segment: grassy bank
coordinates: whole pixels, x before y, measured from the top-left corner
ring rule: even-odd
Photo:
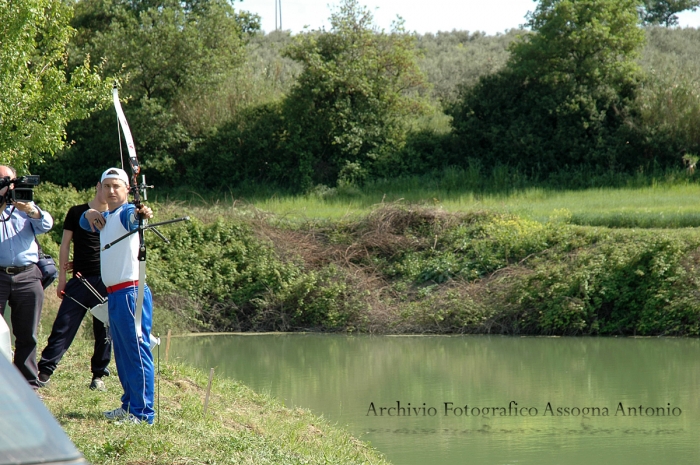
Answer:
[[[176,363],[161,363],[160,391],[157,422],[151,427],[144,425],[118,426],[104,419],[100,412],[118,407],[121,390],[116,376],[107,379],[108,392],[93,392],[88,389],[89,377],[90,341],[77,340],[66,355],[48,387],[42,390],[45,403],[83,454],[93,465],[140,464],[180,465],[185,464],[387,464],[379,453],[347,433],[305,410],[287,408],[268,396],[256,393],[236,381],[214,378],[206,416],[202,413],[209,375]]]
[[[248,331],[281,330],[352,331],[383,333],[463,333],[573,335],[661,335],[694,336],[700,334],[700,280],[698,276],[700,237],[694,229],[636,229],[572,225],[570,212],[560,210],[542,222],[507,213],[486,210],[454,213],[438,208],[394,204],[381,207],[358,219],[339,221],[294,221],[250,209],[233,209],[227,214],[202,215],[208,222],[194,222],[170,232],[171,245],[153,244],[149,279],[156,291],[158,306],[171,321],[186,321],[200,330]]]

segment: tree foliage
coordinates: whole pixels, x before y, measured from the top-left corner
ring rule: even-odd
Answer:
[[[647,27],[648,43],[641,60],[641,64],[645,72],[641,87],[634,105],[635,110],[633,121],[635,131],[638,135],[635,144],[644,157],[650,159],[664,159],[674,161],[678,165],[685,154],[700,154],[700,30],[691,28],[677,29],[670,29],[662,27]]]
[[[173,0],[143,1],[109,0],[81,0],[75,4],[76,13],[74,22],[79,32],[74,43],[75,56],[90,56],[103,58],[105,74],[120,77],[120,94],[126,101],[124,109],[131,126],[138,153],[152,180],[161,184],[178,180],[178,160],[196,134],[182,115],[190,102],[215,91],[244,60],[244,44],[238,17],[231,4],[224,0],[204,0],[181,2]],[[55,182],[63,184],[70,182],[83,186],[90,186],[105,166],[117,164],[119,157],[119,145],[113,110],[109,108],[89,121],[75,122],[69,127],[70,135],[77,143],[62,154],[60,162],[43,168]]]
[[[399,22],[388,33],[375,27],[370,14],[355,1],[346,1],[333,13],[331,29],[292,35],[288,32],[256,33],[258,17],[235,9],[225,0],[66,0],[60,4],[45,0],[22,0],[24,4],[51,5],[54,24],[68,22],[70,5],[76,11],[71,23],[77,34],[67,28],[62,53],[54,53],[39,25],[24,37],[36,37],[29,54],[56,57],[49,72],[38,73],[40,60],[16,61],[25,49],[3,40],[0,149],[4,160],[21,165],[29,159],[33,173],[59,184],[90,187],[103,168],[119,162],[119,145],[113,108],[94,112],[89,119],[74,120],[95,106],[90,85],[80,86],[81,73],[91,73],[87,59],[100,63],[104,81],[99,94],[107,100],[112,77],[119,77],[124,106],[148,180],[160,187],[183,184],[225,189],[274,185],[295,190],[346,184],[361,184],[364,180],[462,169],[478,178],[508,172],[530,183],[547,178],[556,185],[565,185],[563,173],[588,173],[592,179],[611,179],[607,174],[679,165],[682,155],[700,153],[700,105],[697,30],[637,25],[641,14],[665,4],[676,11],[684,3],[598,0],[543,0],[529,19],[530,30],[513,30],[494,36],[458,31],[422,35],[406,33]],[[3,36],[12,38],[21,15],[20,11],[0,8]],[[62,136],[71,146],[41,165],[36,160],[62,147]],[[23,84],[18,68],[43,86],[40,99],[34,83]],[[636,59],[644,33],[650,38],[641,59]],[[53,69],[63,69],[64,81],[53,81]],[[7,110],[19,97],[24,112]],[[47,102],[57,99],[67,105],[51,107]]]
[[[620,167],[631,162],[626,158],[623,125],[634,97],[639,73],[635,59],[644,39],[644,32],[637,27],[636,0],[542,0],[527,22],[534,33],[525,35],[511,46],[511,56],[503,71],[482,78],[476,86],[465,90],[461,101],[452,109],[454,130],[459,139],[462,155],[481,159],[485,165],[508,164],[534,176],[542,176],[576,165],[598,166],[607,169]]]
[[[419,66],[426,75],[428,81],[431,85],[433,98],[445,104],[452,104],[458,97],[458,86],[473,86],[483,76],[495,73],[504,67],[510,55],[509,46],[516,37],[522,34],[523,30],[511,29],[507,33],[488,36],[481,32],[458,31],[431,33],[420,35],[415,35],[416,47],[419,58]]]
[[[97,72],[87,56],[69,75],[66,60],[66,47],[74,31],[70,26],[71,9],[59,0],[18,0],[9,2],[0,0],[0,154],[3,163],[13,164],[18,168],[24,168],[31,162],[39,162],[42,154],[53,153],[62,148],[65,142],[65,125],[73,119],[83,118],[100,105],[100,94],[104,87]]]
[[[281,56],[281,51],[291,40],[291,34],[287,31],[275,31],[269,34],[256,33],[247,37],[246,44],[245,62],[227,75],[224,81],[212,92],[204,93],[178,105],[177,110],[178,117],[191,133],[201,135],[210,133],[212,128],[223,126],[232,121],[237,120],[248,107],[260,106],[283,99],[295,83],[301,68],[299,64],[289,58]]]
[[[421,92],[425,87],[424,77],[417,65],[412,37],[404,33],[399,23],[389,34],[377,29],[369,12],[354,0],[345,0],[331,17],[331,31],[314,31],[297,36],[283,53],[301,66],[295,83],[283,99],[246,111],[229,123],[222,126],[199,150],[192,158],[205,170],[209,166],[221,167],[221,183],[241,180],[274,182],[289,188],[305,190],[319,184],[334,185],[339,181],[360,184],[366,176],[389,173],[408,130],[408,118],[423,111],[425,104]]]
[[[88,50],[107,59],[107,69],[114,73],[121,71],[126,74],[124,91],[136,98],[145,97],[150,100],[162,100],[165,105],[194,93],[210,90],[242,61],[242,43],[235,12],[228,2],[217,0],[182,3],[168,0],[152,4],[142,3],[130,8],[117,2],[112,7],[113,16],[107,28],[95,32]]]
[[[688,10],[695,11],[700,5],[700,0],[644,0],[644,7],[641,12],[641,16],[646,24],[655,25],[663,25],[667,27],[679,24],[677,13]]]
[[[331,30],[301,35],[284,53],[304,67],[283,106],[288,125],[285,146],[299,161],[299,184],[304,187],[319,183],[334,184],[342,170],[354,172],[353,176],[360,177],[363,170],[379,169],[402,144],[407,129],[405,117],[422,111],[422,104],[419,92],[425,85],[424,77],[417,65],[412,38],[404,33],[400,22],[394,24],[394,29],[389,33],[377,30],[370,12],[355,0],[344,0],[331,17]]]

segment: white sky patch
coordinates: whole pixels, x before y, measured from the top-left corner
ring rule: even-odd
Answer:
[[[537,2],[533,0],[441,0],[419,1],[393,0],[360,0],[360,4],[368,7],[373,14],[377,26],[388,31],[398,14],[405,20],[405,29],[423,34],[441,31],[462,30],[473,32],[480,31],[492,36],[525,24],[527,12],[535,10]],[[282,28],[295,34],[304,31],[305,25],[310,30],[330,27],[331,6],[337,6],[340,2],[325,0],[244,0],[234,2],[234,7],[239,10],[246,10],[260,15],[262,19],[262,28],[266,33],[275,30],[275,7],[281,2]],[[688,11],[679,14],[679,26],[700,28],[700,10],[693,12]]]

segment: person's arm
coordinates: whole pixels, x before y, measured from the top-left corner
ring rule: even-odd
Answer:
[[[39,234],[47,232],[53,227],[53,218],[49,213],[39,208],[32,202],[25,202],[17,201],[13,203],[18,210],[24,212],[31,221],[34,230],[36,234]]]
[[[62,299],[63,297],[61,293],[65,288],[67,280],[67,266],[69,262],[70,250],[73,235],[73,231],[64,229],[61,243],[59,253],[58,283],[56,291],[58,298]]]
[[[141,205],[137,210],[133,204],[127,204],[120,213],[120,220],[125,229],[132,231],[138,228],[139,217],[145,219],[149,219],[153,218],[153,213],[151,208],[145,205]]]
[[[106,220],[107,212],[100,212],[93,209],[89,209],[81,215],[79,222],[79,226],[84,229],[88,231],[94,232],[98,232],[102,230],[105,224]]]

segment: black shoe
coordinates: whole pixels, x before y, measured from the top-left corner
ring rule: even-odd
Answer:
[[[50,383],[50,379],[51,375],[44,373],[39,373],[37,381],[39,387],[46,387]]]
[[[90,390],[105,391],[106,391],[106,386],[104,382],[101,377],[97,377],[93,378],[91,383],[89,387]]]

